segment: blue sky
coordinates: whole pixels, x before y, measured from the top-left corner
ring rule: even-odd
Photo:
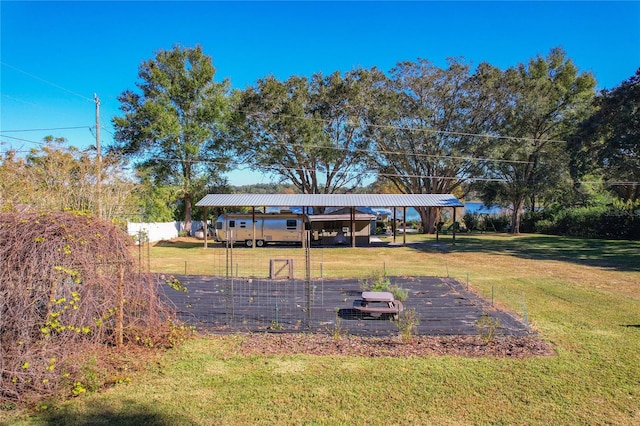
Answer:
[[[580,70],[594,73],[600,88],[612,88],[631,76],[640,65],[640,2],[481,2],[363,2],[261,2],[77,1],[65,2],[1,1],[0,90],[0,149],[29,150],[46,135],[68,138],[69,144],[83,148],[96,142],[89,128],[95,126],[94,92],[101,100],[102,145],[112,144],[111,118],[119,114],[117,97],[123,90],[135,88],[139,63],[153,57],[159,49],[171,49],[176,43],[188,48],[198,44],[212,57],[218,81],[228,77],[234,88],[244,88],[270,73],[283,80],[292,75],[310,75],[316,72],[348,71],[358,67],[376,67],[387,71],[400,61],[424,58],[444,67],[447,57],[463,57],[475,64],[485,61],[502,68],[515,65],[539,54],[546,55],[552,47],[562,46]],[[231,175],[231,184],[241,184],[270,181],[259,175],[244,172]]]

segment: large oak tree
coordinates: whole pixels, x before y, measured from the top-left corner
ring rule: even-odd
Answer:
[[[343,76],[337,72],[325,77],[319,73],[309,78],[294,76],[283,82],[271,76],[259,80],[253,87],[248,88],[240,94],[236,109],[234,130],[240,159],[256,169],[278,177],[283,181],[291,182],[301,193],[334,193],[354,188],[362,182],[364,163],[362,159],[367,152],[366,140],[362,136],[357,107],[361,88],[350,74]]]
[[[170,50],[160,50],[153,59],[142,62],[139,68],[138,91],[127,90],[119,96],[120,108],[124,115],[113,119],[113,123],[116,130],[115,138],[118,144],[112,148],[138,160],[136,167],[146,172],[158,185],[173,185],[179,188],[180,197],[184,204],[185,231],[190,232],[193,196],[208,184],[220,179],[220,175],[227,167],[224,139],[221,134],[227,112],[229,84],[227,80],[219,83],[214,80],[215,72],[211,58],[203,53],[201,47],[187,48],[177,46]]]
[[[476,135],[490,133],[498,116],[500,99],[504,98],[500,91],[500,71],[484,62],[472,73],[470,65],[460,60],[450,60],[446,68],[441,68],[426,60],[419,59],[415,62],[402,62],[392,69],[388,77],[374,69],[361,71],[361,78],[370,89],[365,118],[368,133],[374,147],[371,158],[379,177],[392,182],[401,193],[427,194],[460,193],[463,184],[482,169],[479,160],[487,139]],[[421,217],[425,232],[433,231],[438,214],[437,209],[418,207],[417,210]]]
[[[528,202],[531,209],[535,209],[537,196],[561,185],[568,179],[569,156],[565,141],[589,111],[589,106],[594,95],[595,80],[591,73],[580,72],[562,49],[554,47],[546,57],[538,56],[527,63],[508,69],[503,76],[509,99],[503,112],[503,121],[495,130],[505,138],[495,138],[487,154],[503,161],[489,162],[485,170],[486,175],[494,180],[482,186],[482,197],[486,204],[498,203],[512,207],[511,233],[519,233],[521,213]]]

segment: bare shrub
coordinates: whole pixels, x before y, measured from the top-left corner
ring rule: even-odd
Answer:
[[[166,343],[176,328],[172,326],[175,313],[159,299],[157,280],[140,270],[131,251],[132,240],[110,222],[79,213],[33,213],[29,214],[0,214],[0,401],[19,401],[59,393],[71,393],[94,385],[73,375],[83,369],[77,365],[78,357],[86,358],[103,348],[129,342],[152,346]]]
[[[483,312],[482,317],[475,322],[476,327],[479,335],[485,344],[491,343],[495,338],[500,330],[502,326],[501,322],[496,318],[491,317],[487,312]]]
[[[404,343],[409,343],[412,339],[417,328],[420,323],[420,318],[415,309],[407,309],[398,313],[397,319],[393,320],[397,328],[398,328],[399,336]]]

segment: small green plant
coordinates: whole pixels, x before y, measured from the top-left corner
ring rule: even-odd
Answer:
[[[104,382],[106,378],[106,373],[103,369],[98,366],[98,361],[97,357],[93,356],[82,366],[82,382],[78,382],[81,388],[85,389],[82,393],[85,391],[95,392],[101,387]]]
[[[72,392],[74,396],[78,396],[87,392],[87,390],[84,386],[82,382],[78,381],[75,381],[72,390]]]
[[[391,284],[389,279],[384,271],[374,271],[367,277],[362,280],[360,284],[362,291],[372,291],[377,292],[384,291],[388,291]]]
[[[173,347],[179,346],[191,338],[196,335],[195,327],[186,325],[180,325],[170,322],[169,326],[170,330],[168,336],[168,341],[170,346]]]
[[[339,315],[339,308],[335,308],[335,321],[332,328],[331,333],[333,338],[335,342],[340,341],[345,332],[344,327],[342,323],[342,319]]]
[[[3,402],[4,403],[0,403],[0,411],[8,411],[13,410],[16,408],[16,404],[15,403]]]
[[[272,320],[270,325],[269,328],[269,329],[274,330],[282,330],[285,328],[276,320]]]
[[[140,230],[137,234],[133,236],[134,241],[139,245],[148,243],[149,242],[149,238],[148,231],[144,230]]]
[[[415,332],[417,327],[420,323],[420,319],[418,314],[416,313],[415,309],[408,309],[402,311],[398,313],[397,319],[393,320],[396,325],[398,329],[401,340],[406,343],[410,342]]]
[[[480,319],[475,322],[476,327],[479,335],[485,344],[488,344],[493,341],[497,334],[497,333],[502,326],[500,321],[497,319],[492,317],[485,312]]]
[[[154,347],[154,342],[152,338],[148,336],[138,336],[137,334],[134,338],[136,343],[144,347],[150,348]]]
[[[408,296],[408,291],[394,284],[388,288],[388,292],[389,290],[393,295],[395,300],[398,300],[403,302],[407,300]]]
[[[188,293],[188,291],[187,287],[178,280],[175,276],[171,275],[169,277],[165,278],[165,282],[172,288],[177,291],[182,291],[180,292]]]
[[[408,291],[400,287],[395,284],[391,284],[390,280],[384,271],[375,271],[370,275],[361,281],[360,286],[362,291],[385,292],[391,292],[396,300],[405,301],[408,297]]]

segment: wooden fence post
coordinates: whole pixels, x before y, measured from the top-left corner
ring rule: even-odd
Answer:
[[[123,347],[123,333],[124,311],[124,269],[121,264],[118,269],[117,290],[118,303],[118,307],[116,319],[116,343],[117,347]]]

